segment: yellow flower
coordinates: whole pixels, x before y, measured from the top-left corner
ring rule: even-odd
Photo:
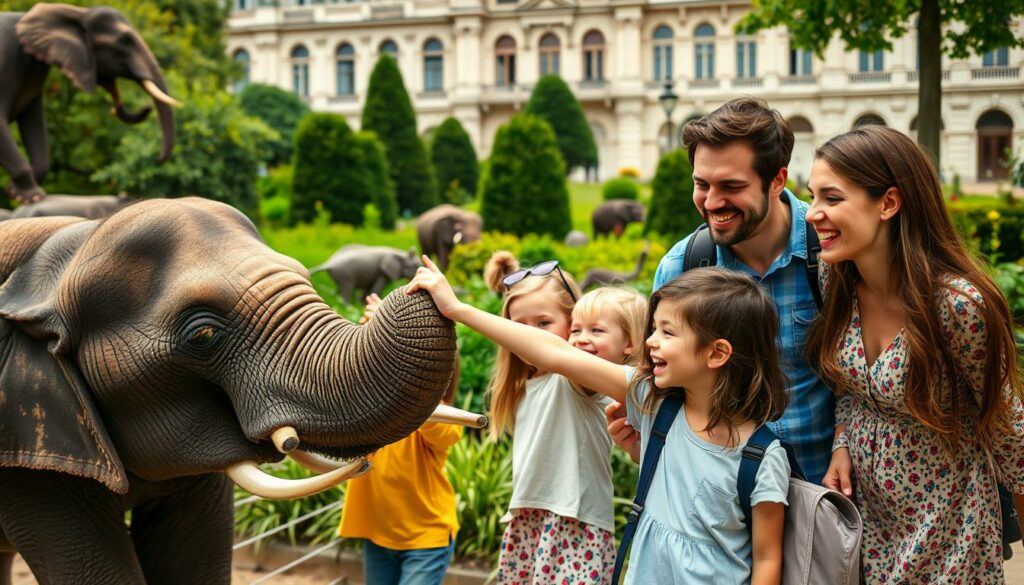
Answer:
[[[990,210],[987,215],[987,218],[991,221],[997,221],[1001,217],[1000,213],[996,210]]]

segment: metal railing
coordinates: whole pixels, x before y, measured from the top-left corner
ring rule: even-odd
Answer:
[[[786,86],[798,86],[815,85],[817,82],[817,75],[796,75],[792,76],[781,77],[781,85]]]
[[[710,78],[708,79],[698,79],[690,80],[688,85],[690,89],[714,89],[720,87],[720,80],[716,78]]]
[[[732,87],[737,88],[758,88],[763,86],[763,78],[759,77],[737,77],[732,80]]]
[[[878,83],[887,83],[891,82],[891,72],[873,71],[875,72],[862,72],[852,73],[848,75],[849,82],[855,84]]]
[[[1020,67],[981,67],[981,68],[971,68],[971,80],[997,79],[1015,79],[1019,77]]]

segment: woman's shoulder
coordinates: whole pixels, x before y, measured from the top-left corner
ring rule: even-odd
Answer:
[[[938,311],[942,317],[951,317],[962,320],[978,313],[984,306],[984,298],[976,286],[970,281],[964,277],[950,275],[942,279],[941,284],[936,289]]]

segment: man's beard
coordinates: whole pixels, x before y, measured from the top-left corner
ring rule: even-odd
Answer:
[[[754,209],[748,212],[733,208],[743,216],[740,225],[730,233],[725,234],[718,231],[709,224],[710,232],[713,242],[717,245],[725,247],[734,245],[742,242],[751,237],[765,219],[768,211],[768,202],[767,197],[763,200],[764,204],[760,209]],[[707,209],[702,209],[705,221],[709,221]]]

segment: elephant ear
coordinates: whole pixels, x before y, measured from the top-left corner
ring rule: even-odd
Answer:
[[[49,237],[34,254],[12,271],[0,288],[0,467],[16,467],[55,471],[96,480],[118,494],[127,493],[128,482],[124,468],[102,423],[87,384],[74,362],[65,355],[70,335],[63,317],[56,311],[58,283],[77,250],[96,226],[95,222],[82,222],[61,229]]]
[[[86,9],[68,5],[41,3],[36,5],[23,16],[16,25],[16,33],[26,52],[36,58],[46,63],[57,66],[83,91],[92,92],[97,84],[96,64],[92,49],[87,41],[82,23],[87,13]]]

